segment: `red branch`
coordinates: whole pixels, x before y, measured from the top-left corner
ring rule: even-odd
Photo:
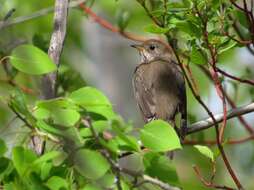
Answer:
[[[104,28],[114,33],[117,33],[122,36],[131,40],[138,41],[142,42],[146,40],[146,38],[139,36],[133,34],[128,32],[122,31],[118,28],[114,26],[110,23],[104,19],[100,17],[95,13],[88,7],[83,3],[78,6],[87,14],[97,23]]]
[[[186,139],[183,143],[186,145],[194,145],[198,144],[205,145],[216,145],[217,141],[216,143],[216,140],[207,140],[203,141],[193,140],[188,140]],[[245,137],[238,139],[232,139],[226,140],[226,144],[234,145],[244,143],[248,141],[254,140],[254,134],[247,137]]]
[[[230,74],[224,71],[217,67],[216,66],[216,71],[217,71],[227,77],[240,82],[242,83],[251,84],[249,85],[254,85],[254,81],[253,80],[243,79],[240,78]]]
[[[254,129],[247,123],[241,115],[239,115],[238,118],[240,122],[250,134],[253,134],[254,133]],[[236,108],[236,106],[234,102],[225,91],[223,91],[224,95],[225,95],[228,102],[232,108]],[[206,75],[211,81],[212,79],[212,78],[209,71],[203,66],[199,66],[199,67]]]
[[[214,184],[213,183],[212,181],[208,181],[205,179],[204,178],[201,174],[200,170],[197,166],[193,166],[193,168],[197,176],[200,180],[206,187],[218,189],[230,190],[234,190],[233,188],[225,186],[222,186]]]
[[[223,147],[221,143],[223,141],[221,141],[223,136],[224,130],[226,126],[226,113],[227,115],[226,101],[225,97],[222,91],[223,89],[218,77],[218,75],[215,69],[216,67],[216,50],[209,42],[208,34],[207,29],[207,24],[208,18],[205,16],[201,15],[201,14],[196,6],[196,11],[203,24],[203,33],[204,39],[209,50],[211,55],[212,60],[211,64],[212,68],[212,71],[211,76],[215,84],[216,87],[217,85],[218,95],[221,97],[223,105],[223,125],[221,130],[219,131],[218,125],[215,125],[216,136],[216,140],[218,148],[220,152],[225,165],[230,175],[238,188],[239,189],[243,189],[243,188],[238,178],[233,170],[227,157]],[[215,124],[215,120],[213,116],[213,120]],[[222,94],[222,98],[221,96]]]

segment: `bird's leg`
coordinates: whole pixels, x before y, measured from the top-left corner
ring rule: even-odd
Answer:
[[[187,123],[186,119],[183,119],[182,117],[181,121],[180,136],[181,140],[184,141],[184,139],[187,133]]]
[[[157,119],[156,116],[156,114],[153,115],[145,120],[147,120],[147,124],[149,122]]]
[[[177,127],[175,119],[171,119],[173,120],[169,120],[169,122],[173,127],[180,138],[181,133],[178,127]]]

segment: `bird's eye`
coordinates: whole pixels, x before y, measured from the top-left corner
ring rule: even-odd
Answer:
[[[150,45],[149,48],[150,50],[154,50],[155,48],[155,46],[154,45]]]

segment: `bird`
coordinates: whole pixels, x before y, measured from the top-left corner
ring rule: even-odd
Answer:
[[[134,72],[132,81],[133,85],[134,93],[137,103],[143,117],[145,124],[153,120],[160,119],[166,121],[172,125],[182,140],[185,136],[187,124],[187,111],[185,81],[184,76],[179,66],[175,60],[174,54],[171,47],[162,41],[155,39],[150,39],[145,41],[141,44],[135,44],[131,46],[137,49],[139,53],[141,60],[140,64],[137,65]],[[179,112],[181,115],[180,131],[176,124],[175,117]]]

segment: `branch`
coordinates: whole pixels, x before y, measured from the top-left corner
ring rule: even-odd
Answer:
[[[188,127],[187,134],[191,134],[205,129],[209,128],[214,125],[214,123],[212,119],[210,118],[204,120],[196,122],[197,123],[192,124]],[[254,111],[254,102],[249,104],[248,105],[233,109],[227,112],[227,120],[237,116],[246,114]],[[221,114],[214,115],[215,121],[216,119],[216,124],[217,124],[223,121],[223,113],[219,113]]]
[[[120,181],[121,176],[120,175],[121,172],[129,175],[135,178],[140,177],[142,177],[144,181],[141,183],[149,183],[157,186],[164,190],[180,190],[180,188],[176,187],[174,187],[157,179],[151,177],[147,175],[143,175],[142,173],[132,171],[126,168],[121,168],[118,163],[114,163],[116,162],[110,157],[110,154],[106,147],[104,150],[99,150],[99,151],[107,160],[111,166],[112,169],[116,175],[116,182],[117,188],[118,190],[122,190],[121,184]],[[92,124],[90,118],[86,117],[88,118],[82,120],[82,123],[90,129],[93,136],[97,144],[104,146],[101,143],[100,138],[96,133]],[[105,136],[109,139],[113,138],[112,134],[106,132],[102,135],[105,137]]]
[[[56,65],[58,68],[59,64],[60,56],[63,48],[66,32],[67,23],[68,5],[68,0],[56,0],[55,3],[54,24],[54,30],[52,34],[48,51],[49,58],[50,57]],[[47,99],[54,98],[56,93],[56,86],[57,70],[56,72],[49,74],[48,74],[43,78],[42,83],[42,93],[44,98]]]
[[[126,168],[120,168],[121,172],[125,173],[126,174],[135,178],[139,177],[143,178],[144,181],[141,182],[141,184],[139,184],[139,186],[145,183],[149,183],[157,186],[164,190],[180,190],[181,188],[170,185],[161,181],[160,180],[147,175],[144,175],[138,172],[133,171]]]
[[[208,32],[207,28],[208,18],[203,19],[203,18],[196,5],[196,11],[200,19],[203,24],[203,36],[211,56],[211,63],[209,62],[211,66],[211,68],[210,73],[215,85],[216,91],[219,97],[222,101],[223,107],[223,117],[222,115],[223,124],[220,130],[213,115],[211,115],[211,118],[215,126],[216,138],[217,146],[221,154],[224,163],[230,175],[238,189],[243,189],[242,185],[235,173],[227,157],[222,144],[224,132],[226,126],[227,120],[227,110],[226,99],[225,95],[224,90],[218,76],[218,74],[216,71],[217,55],[217,51],[215,47],[209,42]]]
[[[249,133],[252,134],[254,133],[254,129],[247,123],[241,115],[239,115],[238,118],[239,120]],[[226,91],[222,92],[224,93],[228,102],[232,108],[237,108],[234,102],[229,96]],[[205,74],[206,74],[209,79],[212,80],[212,78],[209,71],[204,67],[203,66],[199,66],[199,67],[204,73]]]
[[[234,190],[234,189],[230,187],[217,185],[213,184],[213,183],[212,181],[208,181],[205,179],[204,178],[201,174],[201,173],[198,167],[197,166],[193,166],[193,168],[197,176],[203,184],[207,187],[217,189],[230,190]]]
[[[214,140],[206,140],[202,141],[194,140],[189,140],[185,139],[183,143],[183,144],[188,145],[198,145],[196,144],[203,145],[215,145],[218,143]],[[228,146],[228,144],[230,145],[234,145],[244,143],[246,142],[254,139],[254,135],[252,135],[238,139],[229,139],[225,141]]]
[[[54,18],[54,25],[49,47],[48,52],[49,57],[53,60],[54,64],[58,67],[61,54],[63,47],[64,42],[66,33],[67,20],[68,10],[68,0],[57,0],[55,1]],[[44,99],[50,99],[55,97],[56,93],[56,88],[57,70],[56,72],[45,75],[42,79],[42,95]],[[36,152],[39,155],[43,154],[45,147],[45,141],[43,141],[40,137],[36,136],[32,137],[32,142],[34,142],[34,144],[33,148]]]
[[[104,19],[100,17],[95,13],[88,7],[83,3],[82,3],[79,5],[82,10],[87,14],[97,23],[104,28],[114,33],[116,33],[126,38],[131,40],[138,41],[142,42],[146,40],[146,38],[139,36],[133,34],[128,32],[122,31],[118,28],[114,26],[110,23]]]
[[[0,30],[14,25],[17,24],[18,24],[34,19],[44,16],[54,11],[54,7],[47,7],[49,8],[42,9],[33,13],[30,15],[22,16],[15,18],[11,20],[6,20],[0,21]],[[87,0],[72,0],[68,5],[69,8],[71,8],[75,7],[81,3],[83,3]]]
[[[217,67],[216,66],[216,70],[220,73],[227,77],[240,82],[243,83],[251,85],[254,85],[254,81],[253,80],[243,79],[240,78],[230,74]]]
[[[144,181],[157,186],[164,190],[180,190],[180,188],[176,187],[174,187],[157,179],[151,177],[147,175],[143,175],[143,177]]]

